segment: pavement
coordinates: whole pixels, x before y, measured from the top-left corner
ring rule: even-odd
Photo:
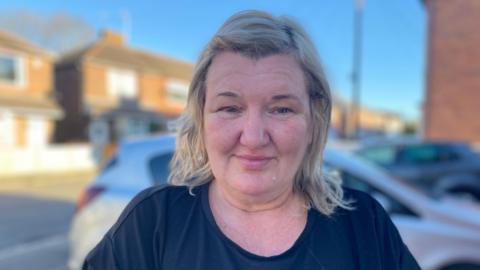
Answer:
[[[6,176],[0,174],[0,192],[5,192],[21,190],[28,190],[29,188],[33,188],[45,186],[55,186],[60,184],[71,183],[84,183],[86,184],[93,179],[96,174],[96,170],[86,170],[82,171],[72,171],[49,173],[44,173],[24,175]]]
[[[58,174],[45,174],[0,178],[0,270],[67,270],[68,246],[68,232],[71,219],[74,213],[76,202],[82,191],[95,175],[93,171],[71,172]]]

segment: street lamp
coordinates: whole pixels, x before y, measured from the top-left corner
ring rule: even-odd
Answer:
[[[361,109],[360,90],[361,65],[362,37],[362,27],[363,7],[364,3],[363,0],[355,0],[354,21],[353,44],[353,61],[352,84],[352,105],[351,121],[350,138],[357,138],[359,134],[360,128],[360,114]]]

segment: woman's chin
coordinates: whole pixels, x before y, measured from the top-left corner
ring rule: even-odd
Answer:
[[[249,179],[244,179],[236,181],[231,181],[230,186],[238,193],[245,196],[260,197],[267,195],[273,191],[278,188],[272,180],[268,181],[260,178],[247,178]]]

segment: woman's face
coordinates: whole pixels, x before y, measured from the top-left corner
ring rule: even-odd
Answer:
[[[210,164],[216,183],[222,190],[246,196],[271,198],[292,190],[294,177],[302,161],[307,148],[311,140],[311,131],[309,103],[303,72],[294,57],[284,54],[278,54],[254,60],[234,52],[224,52],[214,58],[207,75],[206,88],[206,98],[204,112],[204,139]]]

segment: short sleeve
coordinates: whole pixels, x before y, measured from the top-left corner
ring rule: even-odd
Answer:
[[[399,232],[386,211],[373,197],[366,193],[356,190],[345,188],[345,199],[352,202],[353,210],[346,210],[339,213],[347,213],[349,220],[346,224],[351,224],[352,238],[357,253],[358,269],[377,269],[400,270],[419,270],[421,269],[406,245],[404,243]]]
[[[376,200],[372,199],[375,214],[376,224],[376,229],[380,238],[379,240],[381,249],[383,249],[386,256],[384,259],[385,269],[414,270],[420,270],[420,267],[406,245],[404,243],[396,227],[390,218],[388,214]]]
[[[163,187],[155,187],[143,191],[136,196],[128,205],[112,228],[107,233],[102,240],[88,255],[82,269],[85,270],[142,270],[157,269],[158,255],[162,253],[161,248],[161,242],[159,238],[163,239],[164,225],[166,219],[162,218],[165,211],[166,199],[165,192]]]
[[[85,261],[82,267],[82,270],[119,270],[121,269],[116,259],[113,245],[109,236],[105,236],[101,242],[90,252]]]

